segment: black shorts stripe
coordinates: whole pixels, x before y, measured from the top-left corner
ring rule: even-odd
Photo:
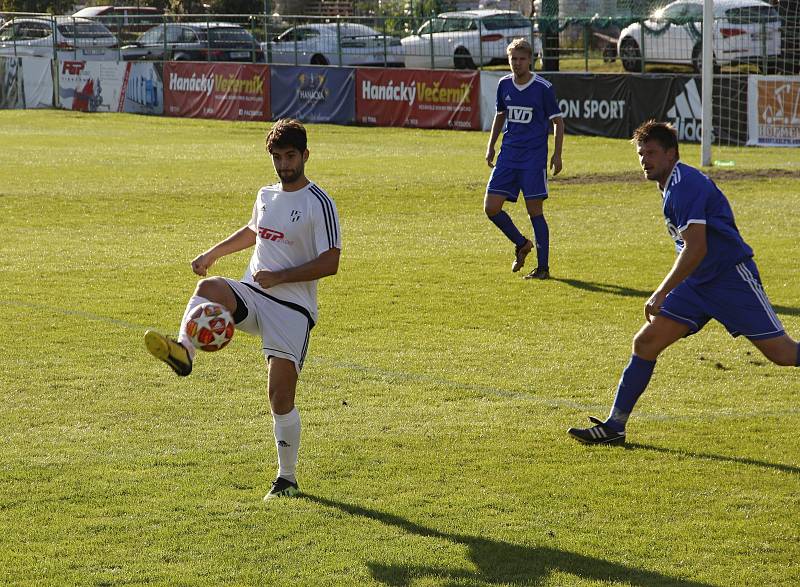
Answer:
[[[311,185],[310,190],[319,201],[323,210],[324,217],[329,244],[329,248],[334,248],[338,239],[339,234],[332,202],[325,192],[315,185]]]
[[[271,295],[248,283],[240,282],[255,292],[277,303],[294,310],[304,315],[307,319],[309,323],[309,329],[314,327],[315,323],[309,311],[301,305],[291,302],[279,299]]]
[[[302,369],[306,356],[310,335],[310,325],[307,329],[304,343],[299,364],[300,368]]]

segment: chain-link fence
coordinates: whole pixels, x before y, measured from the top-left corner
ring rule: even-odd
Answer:
[[[183,15],[109,16],[92,20],[72,17],[35,14],[12,14],[0,28],[0,55],[33,56],[68,59],[240,61],[271,63],[361,66],[365,65],[468,69],[506,65],[505,47],[513,38],[528,38],[537,56],[536,69],[547,71],[641,72],[654,71],[699,71],[701,51],[702,4],[694,2],[675,2],[646,16],[617,15],[612,16],[529,18],[517,12],[491,10],[441,14],[421,20],[416,16],[366,16],[330,17],[259,15]],[[714,32],[714,71],[793,73],[800,71],[800,19],[797,8],[789,10],[785,4],[776,8],[756,0],[742,0],[736,3],[716,4]]]

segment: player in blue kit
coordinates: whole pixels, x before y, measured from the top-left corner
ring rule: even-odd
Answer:
[[[512,73],[498,81],[496,110],[486,154],[486,162],[493,169],[486,190],[483,210],[489,218],[515,246],[515,256],[511,270],[516,273],[523,267],[527,256],[533,248],[533,243],[520,232],[503,208],[505,201],[516,202],[521,191],[532,224],[537,250],[537,267],[527,275],[526,279],[549,279],[549,229],[543,213],[543,201],[548,197],[547,172],[548,139],[552,125],[555,135],[554,153],[549,164],[555,176],[562,170],[563,119],[551,83],[531,72],[532,60],[532,47],[526,39],[516,39],[506,48]],[[495,143],[505,124],[500,153],[495,166]]]
[[[646,179],[656,181],[663,195],[663,209],[669,234],[674,240],[678,256],[670,271],[647,301],[644,310],[646,323],[633,338],[633,354],[619,381],[612,409],[606,422],[590,417],[595,426],[584,429],[570,428],[567,434],[586,444],[624,444],[626,421],[637,401],[648,385],[659,354],[679,339],[697,332],[712,318],[722,323],[732,336],[744,335],[771,361],[780,366],[800,366],[800,345],[786,334],[763,289],[758,270],[752,258],[753,252],[739,234],[729,202],[713,181],[696,169],[680,162],[677,134],[669,124],[650,121],[640,126],[632,136]]]

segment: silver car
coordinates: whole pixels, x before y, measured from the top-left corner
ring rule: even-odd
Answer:
[[[9,56],[24,56],[53,58],[55,52],[58,58],[64,60],[117,60],[119,56],[119,44],[115,35],[103,24],[82,18],[64,17],[26,17],[10,19],[0,27],[0,55]]]
[[[702,0],[677,0],[654,12],[644,23],[645,34],[642,38],[642,23],[633,23],[621,31],[618,41],[617,50],[623,66],[628,71],[641,71],[643,58],[645,63],[690,64],[696,71],[700,72],[702,52],[702,21],[703,5]],[[713,42],[714,68],[718,70],[720,66],[751,62],[758,63],[769,62],[779,55],[781,44],[780,19],[776,10],[768,4],[759,0],[715,0],[714,5],[714,21]]]
[[[404,62],[400,39],[383,34],[368,26],[356,23],[340,22],[342,23],[314,23],[293,27],[285,31],[270,42],[260,44],[270,63],[295,64],[362,66],[402,66]]]
[[[440,68],[473,69],[481,65],[507,62],[506,48],[513,39],[526,38],[531,42],[535,57],[541,54],[541,45],[537,28],[530,19],[515,11],[488,9],[443,13],[425,22],[415,34],[402,39],[406,67],[425,68],[435,67]]]

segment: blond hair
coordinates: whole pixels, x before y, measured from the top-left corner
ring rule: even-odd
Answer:
[[[523,38],[516,38],[507,46],[506,52],[509,56],[515,50],[523,51],[528,54],[528,56],[532,58],[533,54],[532,46],[528,40]]]

